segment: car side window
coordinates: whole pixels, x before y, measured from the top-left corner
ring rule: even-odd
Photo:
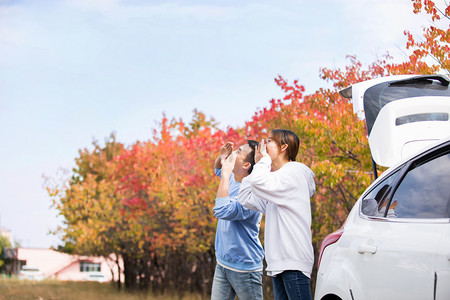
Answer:
[[[399,171],[396,171],[381,182],[371,191],[366,195],[362,201],[361,207],[361,211],[364,215],[368,216],[379,217],[384,217],[384,212],[382,208],[382,201],[384,197],[387,193],[389,189],[392,185]]]
[[[422,218],[426,219],[437,218],[450,218],[450,154],[447,150],[445,153],[415,164],[406,174],[400,183],[393,195],[390,207],[391,215],[388,211],[387,217],[406,218]]]

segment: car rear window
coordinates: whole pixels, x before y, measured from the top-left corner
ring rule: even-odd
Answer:
[[[424,113],[422,114],[417,114],[409,115],[397,118],[396,121],[396,126],[404,125],[405,124],[418,122],[429,121],[448,121],[450,116],[446,113]]]
[[[402,99],[427,96],[431,96],[450,97],[450,87],[433,80],[429,80],[425,79],[418,81],[408,81],[408,80],[396,82],[385,82],[375,85],[372,87],[368,88],[364,94],[364,107],[368,133],[370,134],[374,123],[382,107],[391,102]]]
[[[435,218],[450,218],[450,212],[450,151],[447,151],[440,155],[416,164],[408,171],[394,193],[392,199],[390,206],[393,212],[386,217],[405,218],[422,218],[426,219]]]

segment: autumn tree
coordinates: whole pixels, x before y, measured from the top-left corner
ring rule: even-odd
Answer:
[[[58,229],[65,242],[63,250],[74,253],[106,256],[113,252],[124,259],[125,288],[159,291],[163,292],[168,289],[182,291],[199,291],[205,294],[209,292],[214,268],[214,241],[216,222],[212,210],[218,183],[213,171],[213,164],[219,148],[226,141],[239,142],[241,138],[237,132],[230,128],[225,132],[217,129],[214,120],[209,120],[200,112],[194,111],[193,120],[187,125],[181,120],[169,120],[163,117],[160,127],[154,130],[151,140],[143,142],[139,141],[127,149],[112,136],[105,143],[104,148],[94,141],[94,150],[81,150],[71,177],[68,181],[55,185],[47,184],[48,193],[54,198],[54,205],[64,218],[64,225]]]
[[[6,236],[2,235],[0,235],[0,271],[3,273],[5,270],[5,263],[9,262],[8,261],[8,259],[6,259],[6,255],[5,254],[6,248],[8,248],[12,246],[10,241]]]
[[[205,115],[195,110],[193,118],[189,125],[180,120],[169,120],[163,116],[160,130],[154,132],[152,141],[137,143],[119,159],[119,170],[121,177],[118,192],[124,199],[124,217],[136,220],[143,225],[141,229],[144,234],[140,243],[146,243],[152,258],[149,268],[152,286],[159,286],[161,291],[171,288],[179,291],[188,290],[196,290],[206,294],[210,289],[214,268],[214,241],[216,222],[212,210],[218,183],[213,171],[213,162],[221,145],[227,140],[238,141],[240,136],[230,128],[225,132],[217,129],[213,120],[206,120]]]
[[[46,187],[49,194],[53,199],[53,205],[64,219],[63,224],[56,229],[55,234],[61,235],[64,243],[59,250],[74,254],[93,255],[108,257],[113,253],[118,257],[128,245],[124,243],[123,236],[127,231],[129,225],[124,223],[119,210],[122,201],[115,192],[116,186],[114,181],[115,163],[114,158],[124,150],[123,144],[117,142],[113,133],[105,142],[104,148],[97,141],[93,142],[94,150],[83,149],[79,151],[79,157],[75,159],[76,166],[72,171],[71,177],[61,181],[55,181],[47,178]],[[120,277],[118,283],[120,287]]]

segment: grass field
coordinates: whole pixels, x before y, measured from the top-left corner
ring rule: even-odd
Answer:
[[[131,293],[124,291],[118,291],[117,288],[109,284],[103,284],[95,282],[62,282],[53,280],[35,281],[25,281],[12,278],[0,278],[0,300],[92,300],[164,300],[198,300],[209,299],[209,297],[202,297],[199,295],[173,295],[175,294],[153,295],[150,293]]]

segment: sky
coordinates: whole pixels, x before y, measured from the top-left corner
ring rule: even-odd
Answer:
[[[320,68],[341,68],[348,64],[347,55],[356,55],[361,62],[368,64],[383,56],[388,51],[398,62],[405,59],[405,29],[418,34],[429,24],[427,18],[413,14],[411,0],[330,0],[306,1],[302,0],[256,1],[228,0],[216,1],[126,0],[0,0],[0,227],[11,231],[14,240],[24,247],[48,248],[61,243],[57,236],[47,234],[63,223],[44,188],[43,175],[58,179],[62,170],[72,170],[79,149],[90,148],[93,140],[102,141],[114,131],[118,140],[128,146],[151,138],[152,129],[157,127],[163,115],[190,122],[194,108],[215,119],[221,128],[241,126],[258,110],[269,105],[270,99],[284,96],[274,80],[279,74],[289,81],[298,80],[306,89],[307,94],[331,85],[318,77]]]

